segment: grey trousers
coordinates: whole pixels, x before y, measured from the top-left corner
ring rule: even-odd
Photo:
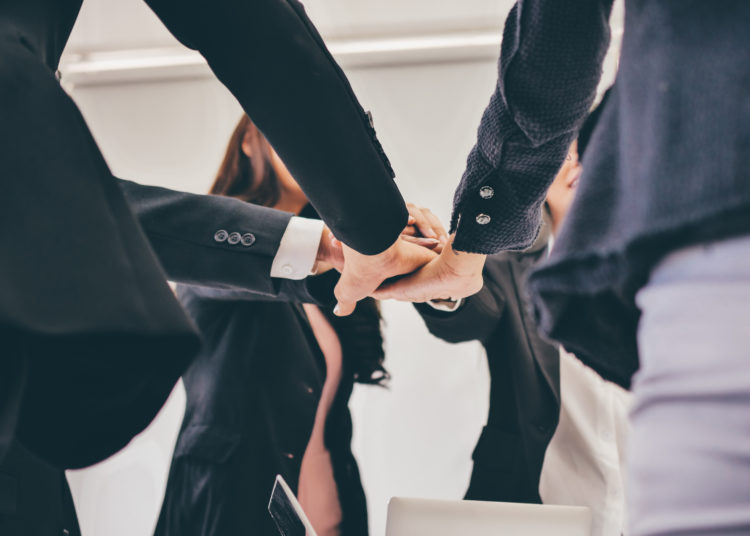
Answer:
[[[649,282],[638,294],[637,303],[643,312],[638,333],[641,368],[633,382],[634,402],[628,466],[628,499],[632,536],[681,535],[723,535],[750,534],[750,236],[678,250],[667,257],[653,270]]]

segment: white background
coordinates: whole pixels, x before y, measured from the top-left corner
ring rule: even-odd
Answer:
[[[398,175],[398,184],[407,199],[430,207],[446,222],[449,216],[453,191],[460,177],[483,110],[494,88],[502,22],[513,2],[501,0],[309,0],[305,6],[346,71],[363,105],[374,113],[376,129]],[[230,133],[242,110],[199,62],[177,44],[143,3],[133,0],[86,0],[63,64],[63,82],[81,108],[114,174],[141,182],[202,193],[209,187]],[[488,375],[484,354],[478,344],[448,345],[431,337],[409,304],[385,303],[384,307],[387,366],[394,377],[389,390],[358,386],[351,403],[355,424],[354,444],[368,498],[373,536],[383,536],[387,501],[392,495],[461,499],[471,470],[471,451],[487,415]],[[84,536],[144,536],[151,533],[159,510],[173,445],[183,412],[184,394],[180,385],[158,419],[125,450],[98,466],[69,474]],[[612,81],[616,55],[607,62],[607,80]],[[618,38],[621,18],[618,13],[613,23]]]

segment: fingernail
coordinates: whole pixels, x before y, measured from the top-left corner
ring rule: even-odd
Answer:
[[[340,316],[341,309],[340,304],[337,303],[333,310],[333,312],[336,316]]]

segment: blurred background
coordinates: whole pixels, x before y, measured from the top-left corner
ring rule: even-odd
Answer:
[[[448,221],[453,193],[474,140],[480,117],[494,88],[503,21],[514,2],[508,0],[306,0],[305,7],[350,80],[363,106],[373,112],[376,131],[396,171],[398,184],[407,200],[430,207],[444,222]],[[197,193],[205,193],[213,179],[230,134],[243,112],[230,94],[214,78],[200,56],[178,44],[144,3],[134,0],[86,0],[61,66],[63,85],[79,105],[115,176]],[[483,351],[478,344],[447,345],[431,337],[410,305],[386,302],[383,307],[387,356],[386,365],[393,377],[389,390],[357,385],[351,404],[355,427],[354,447],[368,498],[372,536],[383,536],[388,498],[395,496],[459,499],[466,489],[471,468],[471,452],[487,416],[488,374]],[[68,473],[83,534],[100,536],[150,536],[159,511],[174,443],[184,409],[184,393],[180,384],[154,423],[122,452],[95,467]],[[613,82],[622,28],[622,9],[619,5],[613,16],[613,48],[606,64],[602,88]]]

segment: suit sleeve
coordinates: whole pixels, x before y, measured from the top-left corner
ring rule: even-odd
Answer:
[[[425,303],[415,304],[415,308],[421,316],[431,334],[447,342],[456,343],[477,340],[484,343],[495,330],[504,310],[505,304],[505,298],[491,281],[485,281],[485,285],[480,292],[463,300],[460,306],[457,310],[449,312],[437,310]]]
[[[213,287],[249,290],[269,295],[276,295],[283,280],[269,277],[272,263],[292,214],[244,202],[229,197],[190,194],[157,187],[141,185],[130,181],[118,180],[120,187],[137,218],[169,279],[176,282]]]
[[[454,249],[489,254],[504,250],[522,250],[532,244],[540,228],[541,208],[548,187],[554,178],[592,105],[601,75],[601,66],[608,49],[610,33],[609,20],[613,0],[518,0],[507,18],[502,45],[497,86],[480,123],[477,142],[469,155],[466,169],[455,195],[451,231],[456,231]]]
[[[274,279],[274,288],[272,293],[260,293],[237,288],[222,288],[191,285],[178,285],[177,293],[181,300],[188,299],[195,297],[219,301],[271,301],[295,303],[308,303],[323,306],[333,307],[335,300],[333,291],[339,278],[339,273],[332,270],[324,274],[310,277],[303,280]]]
[[[303,189],[322,218],[338,238],[361,253],[374,254],[383,251],[393,243],[407,223],[407,209],[393,179],[393,172],[376,136],[372,124],[357,100],[346,77],[331,56],[300,3],[295,0],[145,0],[180,42],[202,53],[217,77],[233,94],[265,135]]]

